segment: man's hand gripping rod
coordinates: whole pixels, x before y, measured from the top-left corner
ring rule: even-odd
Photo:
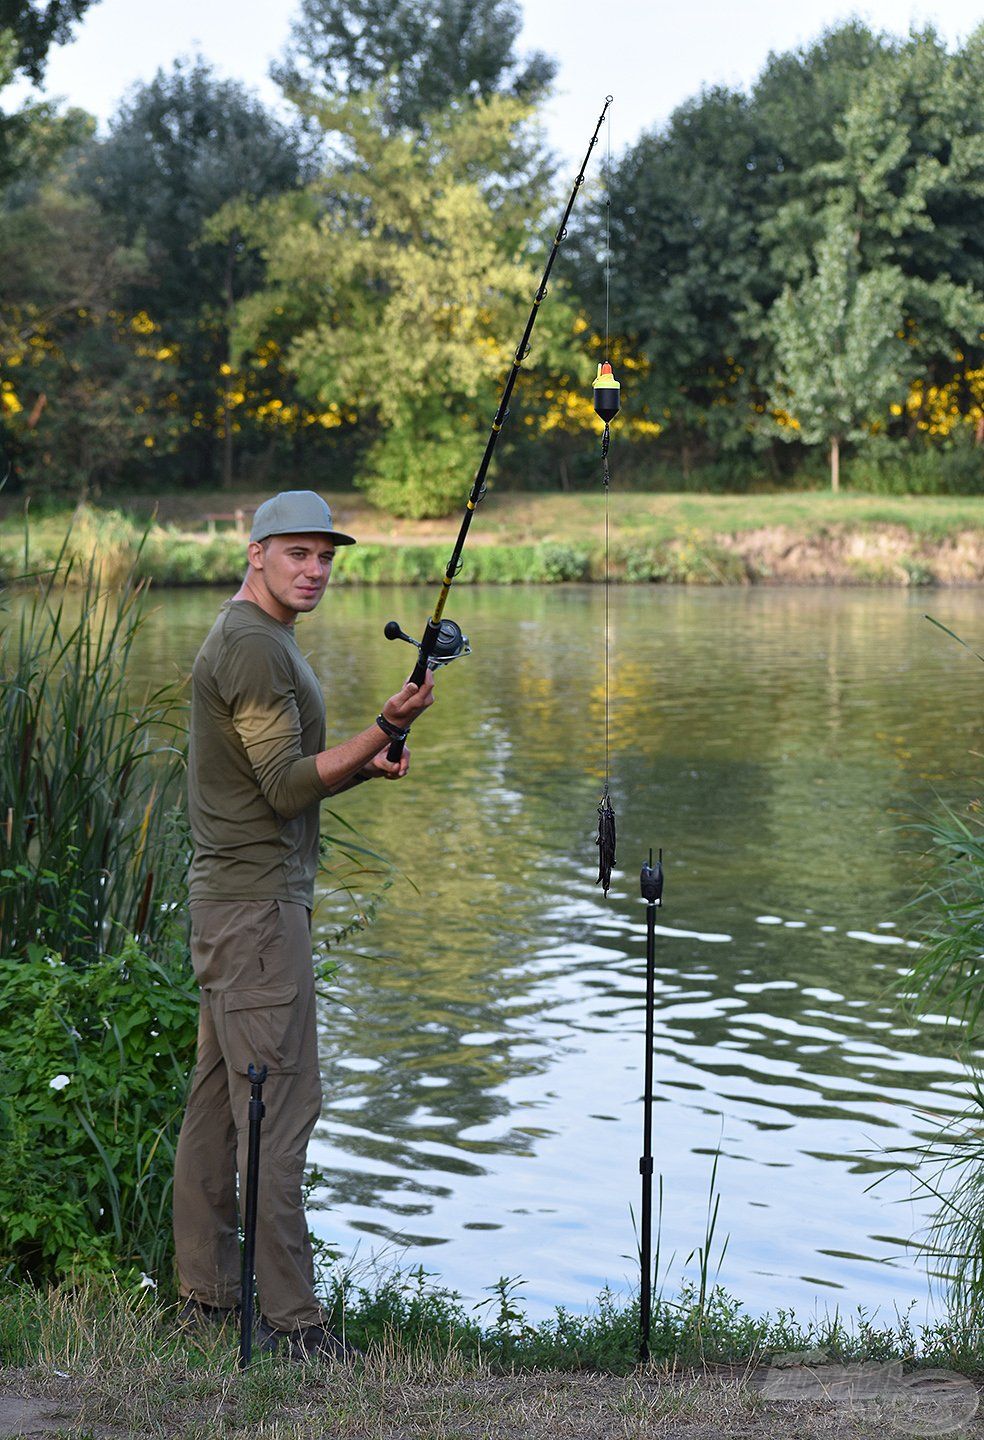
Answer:
[[[418,686],[423,683],[428,668],[434,669],[470,652],[468,642],[455,622],[443,619],[443,613],[450,587],[461,567],[461,556],[473,515],[486,490],[486,477],[498,436],[508,415],[509,403],[517,377],[530,349],[530,339],[540,306],[547,292],[548,282],[557,253],[567,233],[567,224],[578,192],[584,181],[586,168],[613,97],[609,95],[598,120],[565,208],[519,344],[502,392],[482,458],[470,493],[454,548],[445,573],[438,601],[418,643],[406,634],[395,620],[387,623],[384,633],[388,639],[402,639],[418,646],[418,659],[409,680]],[[395,763],[402,757],[405,739],[396,739],[389,746],[386,758]]]

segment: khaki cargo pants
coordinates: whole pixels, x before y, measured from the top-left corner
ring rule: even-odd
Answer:
[[[256,1271],[260,1310],[271,1325],[282,1330],[319,1322],[322,1313],[314,1292],[313,1259],[301,1194],[307,1144],[321,1107],[309,910],[304,905],[275,900],[240,901],[192,903],[192,961],[201,992],[197,1061],[176,1155],[173,1205],[175,1241],[180,1293],[210,1305],[229,1307],[240,1303],[241,1267],[238,1236],[237,1177],[244,1198],[248,1134],[249,1064],[266,1065],[257,1212]]]

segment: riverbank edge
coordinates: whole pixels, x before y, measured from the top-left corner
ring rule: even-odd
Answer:
[[[611,544],[609,572],[618,584],[679,584],[709,586],[788,585],[872,586],[903,588],[984,585],[984,526],[933,535],[896,523],[868,522],[858,525],[840,522],[812,529],[778,523],[730,533],[690,530],[662,538],[616,534]],[[204,535],[152,524],[143,533],[135,522],[119,514],[87,511],[60,525],[51,519],[18,531],[9,521],[0,529],[0,576],[12,586],[52,568],[61,553],[79,568],[91,557],[109,582],[135,568],[137,576],[164,588],[236,584],[243,573],[247,535],[234,532]],[[594,540],[553,538],[530,542],[485,542],[468,548],[458,584],[514,584],[601,583],[606,572],[604,543]],[[447,542],[420,543],[398,536],[339,550],[332,579],[335,585],[432,585],[443,575],[448,553]]]

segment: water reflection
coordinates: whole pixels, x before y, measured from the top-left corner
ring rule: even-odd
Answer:
[[[346,798],[346,815],[395,853],[409,877],[371,932],[346,952],[336,1002],[323,1013],[326,1107],[312,1155],[329,1176],[312,1219],[322,1235],[364,1255],[380,1248],[425,1266],[474,1299],[500,1274],[525,1275],[534,1311],[587,1302],[603,1282],[627,1283],[635,1245],[628,1207],[637,1208],[644,1022],[644,914],[635,877],[651,843],[666,847],[666,903],[657,937],[657,1167],[665,1176],[663,1255],[676,1254],[671,1280],[702,1236],[712,1155],[720,1147],[721,1234],[731,1233],[722,1279],[755,1310],[831,1297],[843,1306],[903,1304],[926,1288],[900,1242],[920,1223],[900,1177],[866,1189],[885,1168],[878,1151],[926,1132],[925,1108],[958,1109],[965,1086],[946,1028],[930,1017],[915,1025],[898,1016],[891,987],[911,956],[899,908],[915,890],[922,861],[901,823],[940,796],[964,800],[972,790],[981,709],[979,664],[922,620],[925,599],[895,592],[627,590],[614,594],[613,786],[624,870],[606,904],[594,886],[594,825],[603,767],[603,596],[591,588],[465,592],[458,602],[477,653],[440,678],[440,700],[413,738],[413,778],[402,786],[369,786]],[[420,592],[337,591],[299,632],[328,691],[330,729],[337,739],[365,725],[397,683],[406,657],[380,637],[391,614],[407,623],[425,604]],[[186,668],[218,601],[214,594],[166,595],[144,643],[155,664]],[[980,602],[972,591],[933,595],[932,613],[973,641]]]

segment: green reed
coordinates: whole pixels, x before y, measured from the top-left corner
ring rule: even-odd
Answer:
[[[984,800],[977,796],[962,812],[948,807],[921,829],[933,864],[933,881],[915,903],[925,917],[923,944],[902,983],[904,1003],[917,1013],[932,1005],[957,1024],[955,1048],[967,1065],[973,1089],[970,1104],[957,1116],[926,1112],[933,1133],[927,1141],[896,1154],[897,1165],[914,1172],[917,1185],[937,1206],[926,1237],[913,1245],[926,1259],[932,1276],[943,1288],[954,1324],[979,1347],[984,1341],[984,1076],[980,1071],[981,1017],[984,1006]],[[925,617],[984,664],[984,658],[941,623]]]
[[[183,770],[183,736],[175,720],[176,690],[166,684],[135,701],[130,698],[126,670],[144,615],[144,592],[132,569],[116,591],[103,591],[95,565],[62,557],[47,573],[36,578],[34,592],[15,620],[7,615],[0,636],[0,955],[23,955],[30,944],[49,946],[71,963],[83,963],[116,944],[122,934],[135,936],[151,949],[170,932],[170,910],[182,900],[186,849],[178,806]],[[64,580],[74,576],[78,588],[68,591]]]

